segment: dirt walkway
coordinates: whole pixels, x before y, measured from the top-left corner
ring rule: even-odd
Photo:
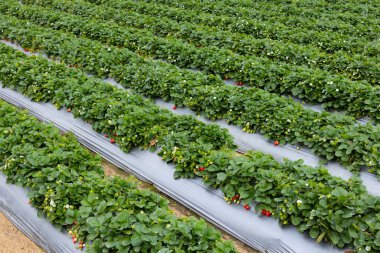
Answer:
[[[43,253],[44,251],[40,248],[33,242],[27,237],[16,227],[0,212],[0,253]]]

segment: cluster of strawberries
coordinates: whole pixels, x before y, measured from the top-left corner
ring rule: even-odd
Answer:
[[[75,232],[71,230],[69,230],[69,234],[72,238],[72,241],[75,245],[78,241],[78,238]],[[79,243],[78,247],[80,250],[84,249],[85,245],[86,244],[82,241],[79,241]],[[75,220],[73,224],[75,227],[77,224],[77,223]]]
[[[110,138],[110,142],[113,143],[115,143],[115,139],[114,138]],[[108,134],[105,134],[104,137],[108,138],[109,137]],[[118,136],[117,133],[112,134],[116,137]]]
[[[261,212],[261,214],[265,216],[269,217],[273,214],[269,211],[264,209]],[[231,202],[232,201],[236,203],[236,202],[238,203],[240,196],[241,195],[237,194],[231,198]],[[251,206],[247,204],[244,204],[243,206],[245,210],[249,211],[250,209],[251,211]]]

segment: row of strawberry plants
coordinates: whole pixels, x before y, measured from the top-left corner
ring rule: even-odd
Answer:
[[[171,19],[146,15],[128,10],[128,11],[112,8],[114,2],[108,1],[106,6],[102,5],[98,6],[80,1],[59,1],[55,0],[41,1],[36,0],[28,1],[24,0],[23,3],[31,3],[43,6],[48,6],[52,9],[67,12],[85,17],[101,19],[107,21],[111,20],[120,25],[129,26],[146,29],[161,37],[174,37],[178,39],[182,39],[198,47],[204,47],[215,46],[219,48],[229,49],[236,53],[243,55],[252,55],[277,60],[296,65],[304,64],[311,68],[319,68],[328,71],[333,74],[344,74],[352,80],[365,80],[372,84],[380,84],[380,64],[377,60],[360,55],[350,55],[344,52],[339,52],[335,54],[328,54],[315,49],[316,48],[303,46],[291,43],[284,43],[267,39],[255,39],[244,34],[238,34],[226,31],[219,31],[187,22],[177,22]]]
[[[51,222],[55,225],[68,229],[74,243],[78,242],[78,247],[89,252],[157,252],[163,250],[181,252],[236,252],[231,242],[222,240],[220,233],[203,221],[193,217],[177,218],[168,207],[168,201],[153,191],[146,189],[139,189],[138,185],[132,181],[119,178],[105,178],[101,163],[101,158],[92,154],[78,143],[72,134],[61,135],[58,129],[53,126],[42,123],[24,111],[19,110],[0,100],[0,171],[5,174],[9,183],[17,184],[29,189],[30,203]]]
[[[222,2],[224,6],[232,7],[253,8],[261,8],[265,3],[266,10],[281,11],[291,11],[290,13],[298,14],[300,12],[313,12],[316,14],[327,14],[336,15],[338,19],[343,15],[351,14],[357,17],[359,16],[370,17],[374,19],[378,18],[380,14],[375,1],[366,1],[368,0],[350,2],[346,1],[330,1],[327,5],[325,0],[317,1],[292,1],[290,0],[278,2],[279,1],[268,1],[262,2],[258,1],[232,0],[223,0],[216,3]],[[207,4],[211,4],[217,2],[212,0],[205,1],[201,1]],[[155,0],[158,1],[167,1],[165,0]],[[355,17],[351,18],[355,21]]]
[[[311,237],[320,241],[325,240],[339,247],[351,246],[359,252],[375,252],[380,249],[379,241],[380,235],[379,216],[380,198],[369,195],[359,180],[353,178],[347,181],[331,176],[325,168],[314,168],[303,165],[302,161],[278,163],[270,156],[254,151],[239,156],[230,148],[215,149],[215,142],[221,142],[215,134],[215,129],[206,133],[201,123],[194,121],[189,125],[188,120],[179,122],[184,117],[170,116],[178,121],[173,121],[172,131],[166,131],[161,128],[163,123],[149,124],[156,117],[166,111],[157,109],[153,115],[147,110],[138,115],[137,107],[131,108],[132,99],[138,100],[143,108],[149,107],[149,102],[123,91],[118,90],[108,84],[93,79],[74,69],[36,57],[28,57],[4,45],[0,45],[1,56],[0,61],[2,82],[36,100],[51,101],[56,105],[70,107],[75,116],[90,122],[97,131],[115,133],[115,139],[123,150],[128,151],[129,147],[125,145],[124,139],[136,136],[151,136],[137,143],[146,148],[153,144],[151,138],[156,137],[154,144],[160,148],[159,154],[163,159],[176,163],[176,177],[200,176],[207,185],[222,189],[228,201],[242,202],[248,211],[253,203],[256,210],[276,218],[283,224],[293,224],[302,232],[307,231]],[[102,219],[86,219],[86,226],[92,225],[99,228],[104,224]],[[211,141],[206,134],[212,134],[215,138]],[[28,131],[24,132],[38,134],[42,131]],[[92,233],[96,234],[100,231],[93,227]],[[24,159],[18,153],[14,159]],[[85,208],[81,213],[87,214],[89,209]],[[94,201],[97,207],[100,201]],[[9,120],[13,117],[2,117]],[[84,195],[79,192],[82,200]],[[73,180],[77,183],[76,176]],[[29,154],[30,150],[24,152]]]
[[[237,2],[233,1],[209,1],[203,1],[204,5],[200,7],[202,11],[213,13],[214,11],[218,13],[225,13],[231,15],[236,15],[236,13],[232,13],[232,7],[243,14],[247,14],[252,10],[261,9],[265,12],[272,13],[278,12],[280,16],[288,14],[291,19],[296,16],[317,18],[319,14],[320,19],[325,19],[333,21],[337,21],[350,24],[354,26],[360,23],[364,24],[368,21],[377,22],[376,20],[379,13],[373,10],[377,10],[374,3],[373,5],[367,3],[361,4],[356,2],[351,11],[346,7],[342,5],[336,6],[332,3],[328,4],[319,5],[314,1],[314,6],[304,6],[298,1],[297,3],[283,2],[280,4],[267,1],[263,2],[259,1],[251,1],[247,2],[238,0]],[[188,8],[191,4],[198,5],[198,2],[193,0],[186,0],[179,3],[172,3],[172,6],[180,8]],[[150,0],[148,1],[165,4],[169,4],[168,0]],[[224,9],[216,9],[222,2]],[[343,12],[338,10],[338,8],[346,8]],[[250,3],[247,5],[244,3]]]
[[[205,124],[190,116],[175,115],[165,109],[161,109],[152,102],[142,97],[120,89],[95,78],[88,77],[80,71],[74,68],[67,68],[66,65],[56,63],[40,57],[28,57],[22,53],[2,43],[0,49],[2,54],[1,63],[1,73],[0,77],[3,84],[17,90],[36,101],[51,102],[58,108],[66,107],[76,116],[92,124],[96,131],[104,133],[113,138],[111,142],[117,142],[125,152],[135,147],[150,148],[154,149],[156,145],[160,146],[166,143],[180,142],[183,136],[187,136],[186,142],[177,147],[184,149],[196,149],[199,154],[192,154],[194,160],[198,158],[211,150],[230,149],[235,148],[232,137],[226,129],[221,129],[217,124]],[[188,176],[194,173],[190,170],[181,176]]]
[[[379,43],[376,41],[369,41],[363,40],[363,38],[329,32],[314,31],[304,28],[295,28],[291,29],[285,25],[251,19],[238,18],[201,13],[196,10],[183,10],[176,8],[165,6],[158,8],[156,4],[141,2],[137,3],[131,0],[113,0],[113,8],[122,9],[138,8],[140,13],[141,12],[159,17],[169,17],[178,21],[185,21],[206,26],[214,27],[223,30],[248,34],[257,38],[268,38],[278,40],[288,41],[299,44],[312,45],[330,53],[342,50],[352,53],[357,53],[375,57],[380,52]],[[92,0],[92,2],[99,3],[106,3],[108,0]]]
[[[168,0],[151,0],[143,2],[148,2],[161,4],[186,10],[190,9],[212,14],[217,15],[224,15],[230,17],[261,20],[269,21],[273,23],[280,23],[292,27],[301,27],[314,30],[338,32],[359,37],[363,37],[369,40],[372,40],[377,38],[380,31],[378,27],[380,24],[378,20],[374,19],[369,19],[359,15],[354,15],[355,25],[337,20],[337,13],[321,13],[311,9],[307,13],[299,11],[295,13],[288,13],[289,5],[276,4],[265,2],[254,2],[254,6],[247,8],[234,5],[233,6],[229,6],[224,3],[219,1],[207,2],[201,2],[194,0],[190,0],[175,2]]]
[[[353,118],[335,114],[313,112],[304,108],[299,104],[289,99],[283,98],[258,89],[247,89],[234,86],[225,86],[221,80],[214,77],[179,69],[169,64],[142,58],[129,51],[115,47],[104,46],[98,42],[39,27],[11,17],[4,16],[0,21],[1,36],[21,45],[28,50],[44,52],[48,56],[84,70],[99,77],[113,77],[125,87],[132,89],[143,95],[155,98],[159,97],[165,100],[172,100],[177,106],[185,106],[213,120],[218,119],[224,119],[228,122],[243,127],[246,132],[261,132],[270,139],[297,144],[303,144],[313,149],[315,153],[328,159],[336,159],[356,172],[363,165],[368,165],[377,175],[379,169],[377,151],[372,151],[375,144],[379,141],[377,135],[372,134],[380,128],[369,124],[365,126],[357,126]]]
[[[350,114],[356,117],[367,115],[377,121],[378,114],[376,98],[378,99],[376,88],[336,76],[326,76],[322,70],[319,74],[315,74],[316,70],[307,72],[304,67],[294,67],[284,64],[276,68],[269,63],[264,66],[264,61],[240,56],[232,53],[227,50],[222,50],[215,48],[197,48],[179,41],[155,37],[152,33],[146,32],[136,29],[123,27],[95,20],[90,20],[77,16],[43,9],[39,7],[25,6],[20,6],[16,3],[2,3],[0,7],[0,11],[6,14],[10,13],[20,18],[25,18],[41,25],[63,30],[82,36],[86,36],[104,43],[128,48],[138,53],[151,56],[168,61],[181,67],[197,67],[213,73],[229,75],[236,80],[242,80],[256,87],[281,94],[290,94],[314,103],[322,102],[327,109],[345,110],[348,108]],[[286,65],[290,68],[285,69]]]

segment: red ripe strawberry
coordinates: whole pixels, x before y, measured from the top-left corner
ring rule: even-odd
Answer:
[[[24,49],[24,52],[29,52],[29,49]]]
[[[201,172],[205,170],[205,168],[204,167],[200,167],[199,170],[200,172],[201,170]]]
[[[264,214],[268,217],[272,216],[271,215],[271,212],[270,211],[266,211],[266,214]]]
[[[262,215],[266,215],[266,210],[264,208],[261,213]]]
[[[73,243],[76,243],[77,242],[77,238],[75,237],[73,237],[72,240]]]
[[[274,145],[277,146],[279,145],[279,141],[275,140],[277,141],[274,141]]]
[[[108,134],[105,134],[104,137],[108,138]]]
[[[115,143],[115,141],[112,137],[110,140],[111,143]]]
[[[114,136],[117,137],[119,135],[116,133],[114,133]]]
[[[67,112],[71,112],[71,108],[69,108],[68,107]]]
[[[237,194],[231,198],[233,199],[231,200],[237,200],[241,197],[239,196],[241,195]]]
[[[245,204],[244,207],[246,210],[250,210],[252,208],[247,204]]]
[[[175,104],[172,108],[174,110],[178,109],[177,108]]]

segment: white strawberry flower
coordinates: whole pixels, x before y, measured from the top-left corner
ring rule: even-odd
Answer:
[[[372,250],[371,249],[371,247],[370,246],[366,246],[365,250],[368,251]]]

